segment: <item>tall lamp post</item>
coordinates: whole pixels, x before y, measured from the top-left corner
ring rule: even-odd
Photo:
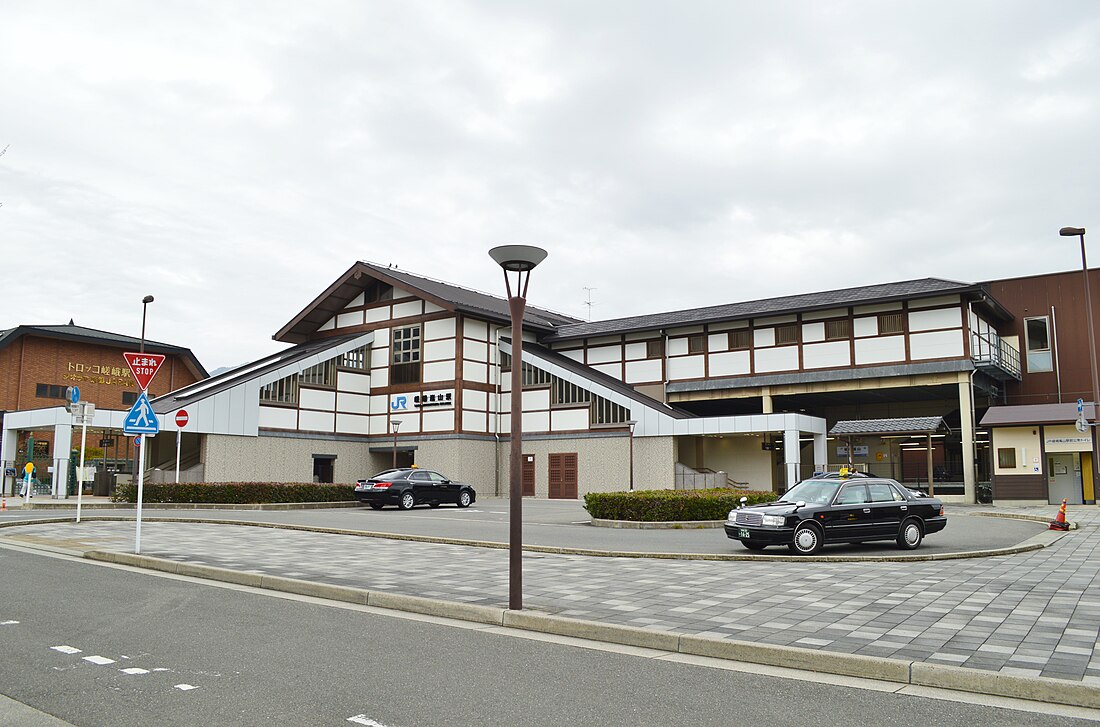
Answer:
[[[625,423],[629,426],[629,464],[630,468],[629,473],[629,487],[630,491],[634,491],[634,450],[633,441],[635,428],[638,423],[638,420],[629,420]]]
[[[489,256],[503,268],[511,320],[511,388],[510,427],[511,431],[510,452],[509,575],[509,609],[522,610],[522,487],[521,468],[522,446],[522,325],[531,271],[547,257],[547,252],[541,248],[523,245],[508,245],[491,248]],[[516,274],[516,284],[514,292],[509,272]]]
[[[1094,419],[1096,416],[1096,407],[1100,406],[1100,383],[1098,383],[1097,356],[1089,277],[1086,259],[1085,242],[1085,228],[1064,227],[1060,229],[1059,235],[1067,237],[1079,236],[1080,242],[1085,298],[1091,368],[1090,369],[1093,393],[1094,413]],[[1095,454],[1093,454],[1093,476],[1094,490],[1100,477]],[[1093,452],[1096,453],[1095,440],[1093,446]]]
[[[390,423],[393,436],[393,449],[392,468],[397,470],[397,452],[398,432],[399,428],[402,423],[402,420],[396,419],[391,419]]]
[[[146,316],[148,304],[154,301],[154,296],[150,295],[146,295],[142,300],[143,306],[143,310],[141,334],[139,352],[144,353],[145,332],[146,324]]]

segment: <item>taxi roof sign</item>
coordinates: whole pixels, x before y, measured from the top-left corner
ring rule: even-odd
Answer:
[[[151,381],[159,370],[166,357],[162,354],[140,353],[124,353],[123,355],[135,379],[143,391],[147,390]]]

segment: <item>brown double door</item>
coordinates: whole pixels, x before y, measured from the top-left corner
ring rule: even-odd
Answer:
[[[522,460],[522,476],[521,480],[522,492],[522,496],[531,497],[535,497],[535,481],[536,477],[535,466],[535,456],[524,454]]]
[[[578,495],[578,465],[577,453],[558,453],[549,455],[549,499],[576,499]]]

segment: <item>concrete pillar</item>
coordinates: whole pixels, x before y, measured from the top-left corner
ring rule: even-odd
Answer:
[[[762,413],[767,414],[774,413],[772,396],[771,395],[770,387],[761,387],[762,405]]]
[[[0,469],[0,495],[11,495],[18,491],[18,487],[14,483],[21,469],[16,459],[18,430],[5,428],[0,434],[0,467],[13,468],[18,472],[15,478],[4,475],[3,469]]]
[[[827,468],[828,452],[827,447],[827,436],[824,432],[820,434],[814,434],[814,440],[813,444],[814,450],[814,467],[815,471],[825,471]]]
[[[976,503],[976,490],[974,426],[972,403],[972,393],[969,375],[962,373],[958,384],[961,427],[961,442],[964,485],[964,496],[967,503]]]
[[[800,450],[800,445],[799,440],[800,432],[796,429],[789,429],[784,432],[784,459],[786,467],[786,489],[789,489],[799,482]]]
[[[72,425],[68,423],[54,425],[53,464],[54,469],[52,481],[53,497],[57,499],[67,499],[67,482],[69,458],[72,445]]]

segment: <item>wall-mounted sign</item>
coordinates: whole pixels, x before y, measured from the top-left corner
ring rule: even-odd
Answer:
[[[442,392],[438,393],[427,393],[413,396],[414,406],[421,408],[440,407],[453,406],[453,396],[452,392]]]
[[[396,395],[391,396],[390,405],[390,410],[394,412],[407,411],[409,410],[409,396],[404,394]]]
[[[853,445],[853,456],[868,456],[869,452],[869,445]],[[837,446],[837,456],[847,456],[848,452],[848,448],[846,445]]]

